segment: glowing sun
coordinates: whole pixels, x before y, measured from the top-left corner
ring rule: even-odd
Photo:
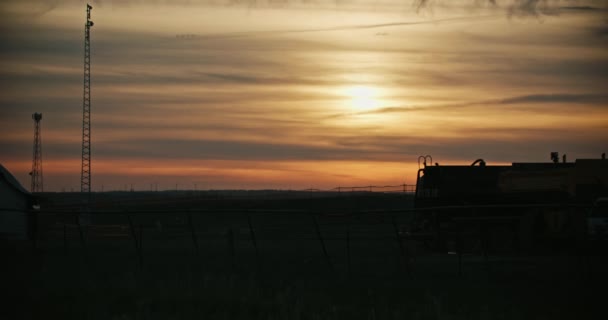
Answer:
[[[351,108],[357,111],[365,111],[374,109],[379,107],[379,94],[377,89],[370,86],[359,85],[355,86],[346,87],[343,91],[344,95],[350,99],[347,103]]]

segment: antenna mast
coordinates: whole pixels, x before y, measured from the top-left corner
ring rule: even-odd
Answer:
[[[82,140],[82,154],[81,177],[81,193],[85,192],[90,193],[91,189],[91,121],[90,117],[91,97],[91,88],[90,79],[91,75],[90,56],[90,29],[93,25],[93,21],[90,20],[92,7],[91,5],[87,4],[87,18],[85,26],[84,53],[84,83],[83,106],[83,117]]]
[[[40,122],[42,118],[42,113],[34,113],[31,118],[35,121],[34,136],[33,157],[31,176],[31,193],[39,192],[43,192],[43,185],[42,164],[41,143]]]

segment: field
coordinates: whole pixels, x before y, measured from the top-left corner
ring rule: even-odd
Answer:
[[[0,316],[7,319],[338,319],[549,319],[596,318],[604,313],[607,262],[604,256],[584,250],[484,251],[479,243],[460,253],[431,251],[423,240],[403,236],[410,222],[411,199],[407,195],[359,193],[329,194],[296,193],[282,196],[270,192],[264,195],[220,194],[136,194],[125,193],[101,195],[94,199],[97,205],[78,224],[79,200],[68,194],[49,194],[39,217],[37,241],[3,242],[3,286],[7,295]]]

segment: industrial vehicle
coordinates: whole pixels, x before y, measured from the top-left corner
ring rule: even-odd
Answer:
[[[608,241],[608,197],[604,197],[596,200],[593,205],[591,209],[587,218],[587,233],[590,240],[595,241]]]
[[[513,163],[509,165],[489,165],[481,158],[468,165],[433,165],[431,156],[420,156],[414,205],[417,213],[416,219],[418,228],[435,234],[435,246],[443,249],[454,239],[481,239],[485,246],[492,245],[494,250],[507,249],[528,249],[538,247],[564,248],[579,243],[585,238],[586,222],[589,209],[597,199],[608,196],[608,162],[604,154],[599,159],[579,159],[567,163],[565,155],[560,163],[558,152],[551,152],[551,162],[541,163]],[[468,246],[464,240],[457,245]]]

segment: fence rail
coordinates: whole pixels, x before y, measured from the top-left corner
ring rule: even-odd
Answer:
[[[509,230],[494,231],[492,220],[508,223],[519,221],[522,217],[521,212],[560,210],[584,212],[591,206],[557,203],[544,204],[448,206],[373,210],[307,209],[181,209],[133,210],[122,209],[106,210],[44,210],[28,213],[37,218],[33,244],[38,250],[73,251],[77,249],[85,254],[93,254],[98,252],[131,251],[138,267],[142,267],[146,258],[155,255],[159,250],[188,251],[195,256],[214,257],[223,261],[228,259],[230,265],[256,265],[260,268],[267,263],[277,264],[284,260],[296,261],[302,257],[315,257],[324,263],[329,270],[347,270],[350,275],[359,263],[374,261],[383,264],[397,262],[408,274],[412,272],[415,258],[429,250],[429,243],[440,237],[453,245],[445,249],[453,252],[458,258],[458,272],[462,273],[462,256],[468,252],[478,255],[487,261],[490,254],[501,255],[500,249],[493,248],[492,238],[497,236],[512,237]],[[416,217],[463,211],[469,212],[468,216],[455,219],[457,223],[473,223],[478,229],[449,231],[443,234],[414,230]],[[493,216],[492,210],[500,211],[501,216]],[[7,214],[8,210],[0,209],[0,214]]]
[[[35,211],[30,211],[41,215],[58,214],[82,214],[84,213],[93,215],[152,214],[198,214],[202,215],[209,214],[306,214],[331,215],[331,211],[339,215],[343,213],[350,215],[387,214],[402,214],[418,212],[435,212],[459,210],[467,210],[506,209],[527,209],[560,208],[567,208],[590,209],[592,205],[565,203],[540,203],[538,204],[503,204],[481,205],[460,205],[438,206],[416,208],[390,209],[369,209],[363,210],[341,209],[190,209],[179,208],[175,209],[83,209],[83,206],[79,207],[73,207],[69,209],[51,209]],[[0,208],[0,212],[15,211],[14,209],[4,209]]]

